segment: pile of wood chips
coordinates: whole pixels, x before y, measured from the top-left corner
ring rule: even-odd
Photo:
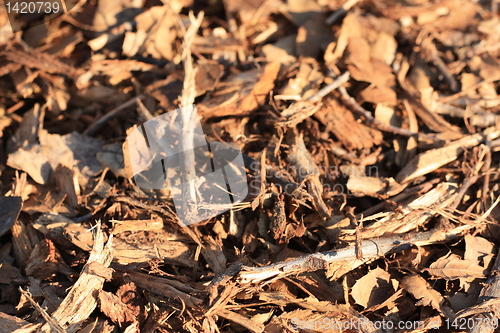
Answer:
[[[164,0],[71,1],[71,11],[44,24],[27,15],[10,22],[4,5],[0,9],[0,332],[425,332],[435,329],[457,332],[495,332],[500,315],[500,223],[500,154],[500,20],[497,1],[451,0],[347,0],[216,0],[212,1]],[[249,194],[229,211],[188,227],[178,219],[169,189],[148,190],[137,187],[124,160],[124,142],[130,131],[150,119],[194,102],[207,139],[239,146],[246,164]]]

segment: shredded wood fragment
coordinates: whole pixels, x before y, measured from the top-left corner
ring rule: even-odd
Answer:
[[[10,333],[27,326],[30,323],[20,318],[6,314],[7,313],[0,312],[0,319],[2,323],[0,327],[0,332],[3,333]]]
[[[483,132],[471,135],[455,141],[441,148],[433,149],[420,154],[413,159],[400,171],[396,177],[396,181],[400,183],[408,182],[418,177],[433,171],[442,166],[456,159],[465,149],[473,147],[487,140],[492,140],[498,138],[500,135],[500,131],[493,127],[491,127]]]
[[[96,296],[98,291],[101,290],[105,279],[90,272],[90,267],[92,263],[99,263],[106,267],[111,263],[113,257],[112,252],[112,236],[105,245],[104,240],[104,235],[98,222],[94,236],[94,245],[88,260],[81,273],[78,279],[72,287],[68,294],[55,312],[51,314],[52,320],[63,328],[67,333],[77,332],[83,323],[95,309],[97,305],[97,300]],[[51,324],[48,323],[39,328],[36,332],[51,332]]]
[[[390,213],[386,216],[361,229],[362,239],[370,239],[380,237],[387,234],[403,234],[412,230],[418,229],[453,202],[457,194],[457,185],[452,182],[442,182],[433,189],[410,202],[399,210]],[[343,230],[339,237],[346,240],[354,240],[354,235],[348,230]]]
[[[288,155],[287,160],[295,169],[299,183],[306,182],[308,191],[311,194],[314,206],[322,218],[329,218],[330,214],[328,208],[325,204],[322,197],[323,187],[319,177],[319,170],[305,146],[302,136],[297,134],[294,130],[289,130],[286,135],[286,143],[293,148]]]

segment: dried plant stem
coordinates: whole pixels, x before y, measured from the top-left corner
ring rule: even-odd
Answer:
[[[47,313],[31,296],[31,293],[28,291],[26,291],[21,288],[18,289],[21,293],[40,314],[47,322],[48,326],[49,325],[52,332],[62,333],[66,333],[66,330]]]
[[[340,91],[342,101],[353,111],[364,118],[368,124],[379,130],[399,135],[410,137],[416,137],[420,134],[414,132],[393,126],[385,124],[376,119],[366,110],[355,101],[354,98],[349,95],[346,89],[342,85],[338,89],[339,93]]]
[[[317,102],[322,100],[322,98],[329,94],[331,92],[337,89],[343,85],[343,84],[347,83],[350,78],[350,73],[351,72],[347,71],[346,72],[339,76],[331,83],[319,90],[315,95],[314,95],[307,99],[312,102]]]
[[[191,24],[186,31],[180,22],[180,27],[184,37],[184,41],[182,53],[182,59],[184,67],[185,76],[184,78],[182,95],[180,97],[180,105],[183,109],[181,113],[181,124],[182,138],[180,144],[180,150],[185,154],[181,160],[181,169],[184,174],[183,179],[188,183],[188,191],[183,192],[183,208],[186,213],[187,218],[195,214],[197,209],[196,198],[196,188],[194,180],[196,176],[194,152],[194,136],[197,114],[194,104],[196,91],[195,84],[195,78],[196,72],[193,63],[191,52],[191,47],[197,32],[200,27],[203,20],[203,12],[198,13],[198,17],[194,17],[194,13],[190,12],[189,16]]]

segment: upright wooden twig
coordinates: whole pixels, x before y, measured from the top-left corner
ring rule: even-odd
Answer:
[[[191,53],[191,47],[195,37],[202,23],[204,14],[201,11],[196,18],[191,11],[189,15],[191,26],[186,30],[180,21],[179,25],[184,37],[184,41],[182,53],[182,59],[184,67],[185,76],[184,78],[182,95],[180,97],[180,105],[182,109],[181,116],[181,129],[182,133],[180,143],[180,150],[184,153],[183,157],[180,161],[181,166],[181,170],[184,174],[183,179],[187,180],[188,184],[188,191],[183,193],[183,209],[188,219],[192,215],[196,214],[197,206],[196,202],[197,190],[194,180],[196,176],[194,152],[194,136],[197,113],[194,104],[196,94],[195,81],[196,70],[195,70]]]

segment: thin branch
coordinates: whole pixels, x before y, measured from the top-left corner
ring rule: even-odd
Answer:
[[[50,327],[51,331],[59,333],[66,333],[66,330],[55,320],[33,299],[30,292],[24,290],[20,287],[19,286],[19,290],[21,293],[40,314],[46,321],[47,323]]]
[[[91,135],[93,134],[99,129],[110,119],[116,116],[122,111],[132,106],[139,100],[143,99],[145,97],[143,94],[139,94],[141,95],[136,96],[107,113],[103,116],[97,120],[87,128],[84,132],[85,135]]]
[[[341,249],[316,253],[306,255],[298,258],[261,267],[255,267],[243,266],[239,276],[243,283],[256,283],[268,279],[275,279],[307,271],[314,271],[322,269],[326,269],[329,263],[351,262],[357,259],[357,254],[356,245]],[[407,248],[412,245],[421,246],[450,240],[454,239],[465,231],[474,227],[469,225],[463,225],[450,230],[444,230],[438,227],[426,232],[415,232],[361,241],[361,247],[363,255],[363,260],[358,260],[360,265],[367,261],[374,260],[394,251],[400,251]],[[356,267],[352,265],[352,270]]]
[[[337,89],[343,85],[343,84],[347,83],[350,78],[350,74],[348,70],[346,72],[339,76],[331,83],[321,89],[314,95],[308,98],[309,101],[314,102],[320,101],[321,99],[331,92]]]
[[[455,93],[459,90],[459,85],[455,77],[452,75],[447,66],[441,58],[438,53],[438,51],[431,36],[423,41],[421,45],[424,57],[427,61],[432,63],[441,73],[444,77],[448,84],[451,91]]]
[[[300,100],[293,103],[285,110],[281,113],[281,117],[275,122],[275,126],[278,127],[292,128],[306,119],[310,117],[320,110],[322,106],[321,99],[331,92],[339,88],[349,80],[350,76],[350,72],[346,72],[338,77],[331,83],[320,90],[314,95],[304,100]]]
[[[494,75],[490,77],[470,86],[463,89],[461,91],[449,96],[441,97],[438,101],[442,103],[446,103],[465,95],[481,86],[486,83],[491,83],[500,80],[500,75]]]
[[[366,110],[357,103],[354,98],[349,95],[345,87],[341,86],[337,89],[340,92],[343,103],[347,105],[351,110],[364,118],[368,124],[377,129],[381,131],[387,132],[399,135],[410,137],[416,137],[420,134],[414,132],[393,126],[385,124],[374,118],[369,111]]]

